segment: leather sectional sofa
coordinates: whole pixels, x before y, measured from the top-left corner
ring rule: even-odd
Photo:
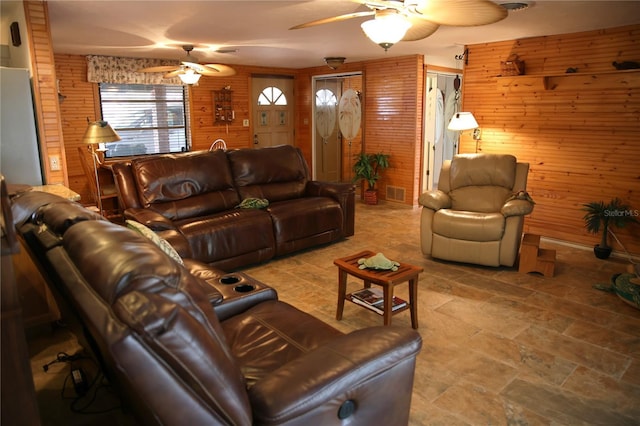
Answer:
[[[219,150],[151,156],[113,164],[112,168],[125,218],[139,222],[154,230],[170,242],[183,257],[192,258],[229,271],[248,264],[261,262],[311,247],[336,241],[354,234],[355,186],[351,184],[321,182],[311,180],[307,164],[299,149],[288,145],[258,149]],[[268,200],[267,208],[237,208],[244,201],[257,200]]]
[[[145,425],[364,425],[377,424],[400,425],[408,423],[416,356],[421,346],[420,334],[408,327],[372,327],[345,334],[286,303],[279,301],[274,289],[241,273],[229,273],[193,259],[175,260],[149,239],[127,227],[107,221],[76,203],[43,192],[27,192],[14,198],[11,211],[18,231],[31,256],[51,285],[67,322],[80,326],[79,340],[95,354],[107,377],[118,390],[126,407]]]

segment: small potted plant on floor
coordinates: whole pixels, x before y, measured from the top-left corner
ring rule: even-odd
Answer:
[[[381,178],[380,172],[390,166],[389,159],[390,155],[382,153],[368,154],[363,152],[356,156],[356,161],[353,167],[354,175],[355,175],[353,181],[357,182],[363,179],[366,183],[366,188],[364,193],[365,203],[368,204],[377,204],[378,200],[377,194],[376,181]]]
[[[618,198],[615,198],[607,203],[603,201],[597,201],[583,204],[585,226],[588,232],[596,234],[602,230],[601,241],[594,248],[594,254],[601,259],[607,259],[610,255],[612,250],[608,243],[608,232],[613,233],[612,227],[622,228],[631,223],[639,223],[636,217],[637,211],[632,209]]]

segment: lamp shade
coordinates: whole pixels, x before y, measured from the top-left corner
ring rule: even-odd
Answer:
[[[120,137],[106,121],[96,121],[94,122],[90,122],[86,131],[83,137],[83,142],[86,144],[96,144],[120,141],[121,139]]]
[[[448,125],[448,130],[457,131],[461,131],[473,129],[478,128],[479,126],[476,120],[471,112],[458,112],[453,116]]]
[[[368,38],[382,47],[386,50],[399,41],[404,37],[411,24],[406,18],[398,13],[394,10],[380,10],[376,12],[375,19],[366,21],[361,24],[362,29]]]
[[[188,69],[183,73],[178,75],[181,81],[186,84],[190,85],[195,84],[200,80],[201,74],[197,73],[193,70],[192,69]]]

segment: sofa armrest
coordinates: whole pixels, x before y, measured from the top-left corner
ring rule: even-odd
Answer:
[[[307,196],[322,196],[332,198],[340,204],[343,214],[343,231],[345,237],[354,235],[355,231],[355,185],[347,183],[340,183],[317,181],[308,181],[305,192]]]
[[[143,224],[154,231],[170,230],[174,230],[176,229],[171,220],[168,219],[156,212],[148,209],[140,208],[129,208],[124,211],[124,215],[125,219],[136,221]]]
[[[451,207],[451,198],[447,194],[442,191],[438,190],[431,190],[433,191],[428,191],[420,195],[419,200],[419,204],[427,208],[434,210],[446,209]]]
[[[501,209],[501,213],[506,217],[513,216],[523,216],[531,213],[533,209],[534,205],[530,202],[526,200],[515,199],[506,202]]]
[[[422,343],[420,335],[414,329],[392,326],[378,326],[359,330],[337,338],[285,365],[259,381],[248,390],[253,409],[254,421],[259,424],[280,424],[289,422],[315,424],[330,422],[337,423],[338,408],[350,399],[355,407],[353,422],[359,424],[406,424],[408,419],[416,358]]]

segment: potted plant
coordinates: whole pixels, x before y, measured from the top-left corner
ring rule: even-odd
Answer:
[[[380,172],[386,168],[390,167],[389,160],[390,155],[382,153],[369,154],[362,152],[356,156],[356,161],[353,167],[354,175],[355,175],[353,181],[356,182],[362,180],[366,181],[367,186],[364,193],[365,203],[368,204],[377,204],[378,200],[377,194],[376,181],[381,178]]]
[[[594,254],[601,259],[605,259],[609,257],[612,249],[608,244],[608,232],[614,233],[610,228],[614,227],[623,228],[629,223],[638,223],[633,210],[618,198],[615,198],[607,203],[603,201],[597,201],[583,204],[583,210],[587,212],[584,214],[585,226],[588,232],[596,234],[602,230],[601,241],[594,248]]]

